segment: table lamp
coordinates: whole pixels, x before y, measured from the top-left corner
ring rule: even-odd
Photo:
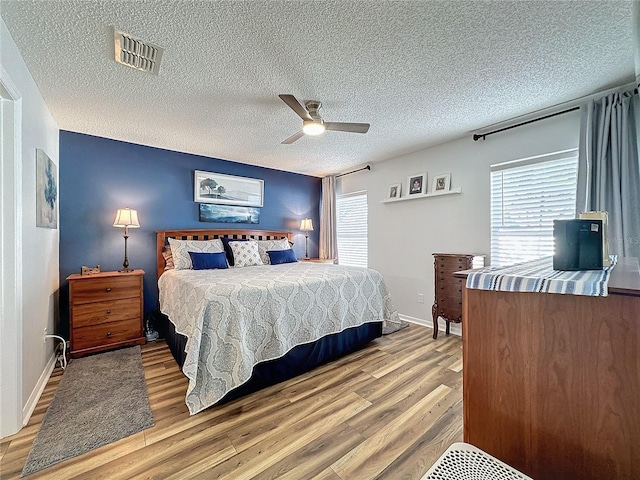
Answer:
[[[129,263],[127,255],[127,250],[128,228],[139,228],[140,226],[138,219],[137,211],[129,208],[117,209],[116,217],[113,226],[115,227],[124,228],[124,235],[125,249],[123,267],[120,271],[124,273],[133,271],[133,269],[129,268]]]
[[[309,259],[308,250],[308,238],[309,234],[308,233],[309,231],[313,231],[313,228],[312,219],[308,218],[304,218],[301,222],[300,230],[305,232],[305,259]]]

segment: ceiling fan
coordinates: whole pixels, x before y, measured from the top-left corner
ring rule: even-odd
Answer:
[[[303,122],[302,130],[298,132],[281,142],[283,144],[290,144],[296,141],[305,135],[317,135],[321,134],[326,130],[338,131],[356,133],[366,133],[371,125],[367,123],[324,122],[318,111],[321,107],[321,102],[314,100],[308,100],[304,102],[304,105],[292,95],[288,94],[280,94],[279,96],[296,114],[302,118]]]

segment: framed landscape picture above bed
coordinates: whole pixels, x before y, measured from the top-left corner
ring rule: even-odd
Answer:
[[[201,203],[209,203],[225,205],[234,205],[258,207],[263,207],[264,185],[263,180],[195,170],[194,173],[194,201]]]
[[[253,224],[259,224],[260,213],[260,209],[255,207],[234,206],[224,205],[199,204],[199,222],[206,222],[232,223]]]

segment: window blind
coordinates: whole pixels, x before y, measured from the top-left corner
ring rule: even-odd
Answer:
[[[578,159],[576,150],[572,150],[534,160],[528,159],[522,163],[512,162],[492,167],[491,178],[491,265],[501,266],[513,264],[553,255],[553,219],[575,219],[576,188]]]
[[[336,222],[338,257],[338,261],[339,265],[368,267],[368,216],[367,195],[366,191],[336,196]]]

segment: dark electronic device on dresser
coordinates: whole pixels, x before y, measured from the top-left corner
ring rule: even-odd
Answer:
[[[582,270],[595,270],[603,268],[603,221],[597,220],[573,219],[575,220],[554,220],[553,230],[554,244],[553,269],[569,271]]]

